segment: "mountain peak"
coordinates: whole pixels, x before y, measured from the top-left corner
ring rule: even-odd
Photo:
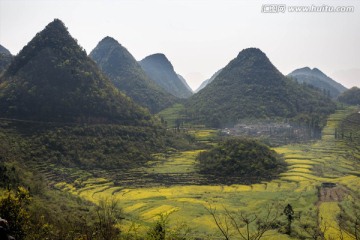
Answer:
[[[241,50],[243,51],[240,51],[237,57],[244,55],[262,55],[266,56],[264,52],[262,52],[259,48],[251,47],[252,48],[248,48]]]
[[[173,66],[166,56],[165,54],[161,53],[156,53],[151,55],[150,55],[146,57],[142,60],[140,61],[141,65],[143,63],[149,62],[153,62],[153,63],[162,65],[164,67],[171,69],[172,71],[174,70]]]
[[[160,53],[156,53],[148,56],[139,62],[142,68],[151,79],[169,93],[177,97],[182,98],[187,98],[192,95],[192,91],[187,87],[187,83],[181,79],[179,77],[175,71],[173,66],[164,54]]]
[[[239,52],[239,53],[235,59],[241,60],[245,60],[249,62],[264,61],[268,61],[270,62],[265,53],[263,52],[258,48],[248,48]]]
[[[156,54],[152,54],[146,57],[145,59],[148,58],[152,58],[160,60],[164,60],[169,61],[165,55],[166,54],[160,53],[154,53]]]
[[[289,73],[293,75],[300,74],[319,74],[323,76],[326,76],[322,71],[317,68],[316,67],[312,69],[309,67],[302,67],[304,68],[300,68],[295,70],[291,73]]]
[[[130,97],[139,104],[147,108],[153,113],[157,112],[170,105],[175,101],[174,97],[164,91],[147,77],[145,73],[137,61],[125,47],[120,45],[116,40],[110,37],[104,37],[91,52],[89,56],[95,61],[102,70],[110,79],[116,87]]]
[[[238,63],[256,65],[253,67],[258,67],[259,63],[260,65],[265,63],[269,65],[273,66],[268,58],[264,52],[257,48],[248,48],[239,52],[238,56],[233,60],[234,62]]]
[[[91,51],[89,56],[92,58],[94,55],[101,54],[102,51],[107,51],[112,53],[115,51],[119,54],[121,55],[123,60],[127,59],[131,59],[131,62],[135,61],[135,60],[131,54],[129,53],[127,49],[120,44],[117,40],[112,37],[108,36],[106,36],[99,42],[93,51]]]
[[[289,75],[305,74],[311,74],[312,71],[310,67],[304,67],[297,69],[291,72]]]
[[[310,71],[308,72],[312,71],[311,68],[306,66],[307,67],[304,67],[297,70],[301,71]]]
[[[313,106],[325,112],[333,110],[334,105],[326,98],[322,96],[317,92],[310,89],[306,91],[303,86],[299,85],[283,76],[261,50],[256,48],[249,48],[243,50],[226,66],[221,71],[210,84],[190,98],[187,104],[188,116],[195,115],[197,119],[193,122],[201,122],[214,127],[218,127],[222,125],[230,125],[236,123],[239,119],[260,118],[268,119],[275,118],[292,118],[303,113],[307,114],[313,111],[309,106]]]
[[[55,19],[33,38],[20,52],[13,60],[2,80],[4,84],[0,84],[0,115],[7,117],[43,121],[66,122],[127,123],[138,123],[144,119],[149,118],[148,113],[117,91],[110,82],[101,72],[85,52],[69,34],[64,24],[60,20]],[[136,118],[139,122],[133,121]]]
[[[327,76],[327,75],[317,68],[310,69],[309,67],[303,67],[305,68],[300,68],[295,70],[288,74],[288,76],[295,78],[297,82],[301,83],[305,83],[319,89],[319,90],[327,92],[330,96],[335,98],[336,97],[340,94],[346,90],[346,88],[339,83]]]
[[[105,37],[101,40],[99,44],[104,44],[104,43],[108,44],[112,44],[121,45],[117,40],[112,37],[108,36]]]
[[[251,84],[256,83],[261,85],[276,84],[282,84],[277,80],[282,79],[278,77],[282,75],[261,50],[257,48],[248,48],[239,52],[236,58],[231,61],[219,74],[214,80],[213,83],[223,84],[227,84],[229,83],[233,84],[237,81],[241,81],[243,83],[247,83]],[[269,74],[273,76],[265,78],[256,76],[252,76],[254,72],[260,72],[263,74]],[[229,76],[238,76],[236,75],[243,76],[235,81]],[[221,83],[217,81],[222,81]]]
[[[19,69],[20,69],[29,63],[30,59],[38,55],[44,51],[56,51],[64,56],[70,57],[73,53],[75,51],[83,56],[87,56],[85,50],[79,46],[76,40],[72,38],[65,25],[61,20],[55,19],[44,28],[41,32],[37,33],[35,37],[21,50],[9,67],[6,73],[12,75],[16,74]]]
[[[316,74],[320,74],[325,76],[325,75],[322,71],[317,68],[313,68],[312,71],[313,72]]]
[[[68,29],[63,22],[59,19],[55,19],[47,25],[44,30],[43,30],[35,36],[35,40],[40,40],[39,37],[42,37],[41,41],[39,41],[45,45],[51,45],[51,47],[63,48],[62,47],[63,44],[69,44],[67,43],[77,44],[76,40],[72,38],[68,30]]]
[[[51,29],[56,29],[60,31],[64,31],[68,32],[67,28],[63,22],[59,19],[56,18],[46,26],[45,30],[48,29],[48,30]]]
[[[131,73],[136,69],[140,69],[140,67],[136,60],[127,49],[123,46],[115,39],[109,36],[107,36],[100,41],[95,48],[91,51],[89,55],[98,65],[110,78],[113,82],[115,86],[123,91],[124,83],[121,84],[111,78],[114,76],[125,73],[127,78],[132,75]],[[128,96],[130,92],[125,91]]]

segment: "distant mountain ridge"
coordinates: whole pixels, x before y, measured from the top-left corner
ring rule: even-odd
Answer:
[[[264,119],[281,118],[294,118],[299,117],[303,114],[308,116],[318,114],[328,114],[334,111],[336,106],[331,100],[320,93],[305,86],[300,85],[281,74],[262,51],[256,48],[249,48],[241,51],[236,58],[231,61],[218,75],[214,80],[203,89],[190,98],[187,104],[189,116],[197,122],[203,122],[210,126],[218,127],[223,125],[236,123],[239,119],[252,118]]]
[[[0,46],[0,54],[12,55],[11,54],[11,52],[7,49],[1,45]]]
[[[89,55],[97,64],[101,69],[110,79],[119,90],[123,92],[137,103],[144,107],[148,108],[153,114],[171,105],[176,102],[176,98],[159,87],[145,73],[139,64],[126,48],[121,45],[118,41],[110,37],[104,37],[91,52]]]
[[[192,89],[188,84],[184,77],[182,75],[178,74],[177,75],[178,77],[189,91],[193,94],[193,90]]]
[[[295,78],[299,83],[305,83],[313,86],[323,91],[328,93],[331,97],[335,98],[341,94],[343,92],[347,90],[347,88],[342,85],[329,77],[323,73],[323,72],[316,68],[310,69],[309,67],[305,67],[303,68],[297,69],[287,75],[287,76]]]
[[[217,71],[211,76],[212,77],[202,82],[200,86],[195,90],[196,93],[203,89],[204,88],[210,83],[219,75],[222,70],[223,69],[221,69]]]
[[[3,117],[45,122],[84,123],[119,123],[129,125],[135,125],[145,123],[151,118],[150,114],[118,91],[112,84],[101,72],[93,61],[89,58],[85,52],[70,35],[62,21],[56,19],[50,23],[27,44],[14,59],[0,81],[0,116]]]
[[[13,57],[8,49],[7,49],[1,45],[0,46],[0,75],[9,65],[13,58]]]
[[[340,95],[338,96],[338,100],[343,103],[351,105],[360,105],[360,88],[356,87],[353,87],[348,90],[344,92]]]
[[[146,57],[139,62],[141,66],[148,76],[155,82],[165,90],[169,93],[179,98],[187,98],[191,96],[192,92],[186,83],[185,79],[180,79],[178,75],[174,70],[174,67],[164,54],[158,53]]]

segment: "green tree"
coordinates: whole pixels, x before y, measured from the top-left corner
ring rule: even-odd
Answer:
[[[119,229],[116,225],[120,223],[123,218],[123,215],[122,210],[119,206],[118,202],[116,199],[112,198],[113,199],[101,199],[96,209],[97,219],[97,227],[101,237],[101,239],[106,240],[110,240],[117,239],[120,233]]]
[[[159,214],[159,219],[156,221],[154,226],[149,230],[147,234],[147,238],[153,240],[165,240],[166,234],[166,230],[168,222],[169,214]]]
[[[289,203],[284,209],[284,213],[287,218],[288,223],[287,224],[287,230],[286,232],[289,236],[291,233],[291,226],[292,222],[294,219],[294,212],[292,207]]]
[[[184,240],[189,239],[189,234],[191,233],[191,229],[188,227],[186,223],[181,223],[176,226],[170,226],[170,221],[169,219],[170,215],[174,213],[176,211],[170,211],[172,212],[158,214],[158,218],[156,222],[154,223],[153,227],[150,228],[147,233],[145,239],[150,240]]]

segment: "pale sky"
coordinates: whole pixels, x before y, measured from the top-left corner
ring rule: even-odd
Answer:
[[[176,72],[183,76],[194,90],[206,79],[233,59],[243,48],[254,47],[260,48],[284,75],[297,68],[308,66],[318,68],[331,77],[348,87],[356,85],[360,87],[360,0],[306,0],[302,1],[290,0],[133,0],[0,0],[0,44],[10,50],[12,54],[16,54],[40,31],[55,18],[61,19],[68,28],[71,34],[78,42],[89,53],[103,37],[110,36],[116,39],[132,53],[138,61],[152,53],[164,53],[172,63]],[[288,12],[288,6],[353,6],[355,11],[350,13],[308,12]],[[285,13],[262,13],[263,4],[286,4]]]

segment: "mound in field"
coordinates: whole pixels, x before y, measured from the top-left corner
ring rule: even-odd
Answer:
[[[199,171],[203,174],[208,175],[210,178],[215,177],[219,183],[243,183],[247,184],[259,182],[276,178],[279,174],[285,170],[285,163],[277,153],[265,145],[257,141],[253,140],[237,138],[238,139],[233,138],[225,141],[208,151],[200,153],[197,158],[199,166]]]

